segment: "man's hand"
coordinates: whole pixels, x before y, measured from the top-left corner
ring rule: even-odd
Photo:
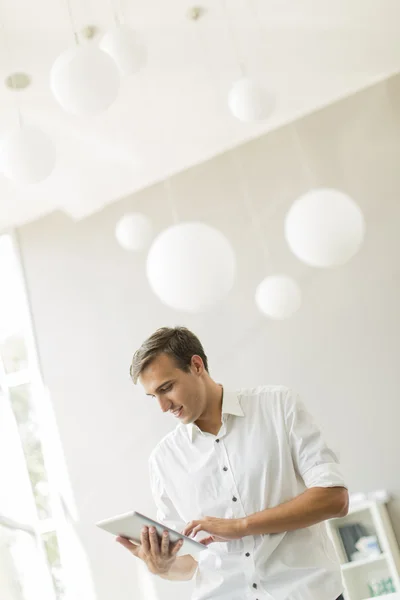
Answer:
[[[145,562],[150,572],[156,575],[162,576],[167,574],[177,559],[177,554],[183,543],[182,539],[172,543],[169,539],[169,535],[167,531],[164,532],[160,543],[158,535],[154,527],[150,527],[150,534],[147,527],[143,527],[141,534],[141,544],[136,544],[122,537],[117,537],[116,541],[129,550],[132,554]]]
[[[209,536],[202,539],[200,543],[206,546],[214,542],[224,542],[230,540],[238,539],[242,538],[244,534],[243,525],[243,521],[240,519],[226,519],[211,517],[205,517],[201,519],[189,522],[181,533],[190,537],[195,537],[198,532],[202,531],[209,534]]]

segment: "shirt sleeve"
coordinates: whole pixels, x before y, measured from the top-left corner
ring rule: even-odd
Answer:
[[[179,532],[183,530],[186,524],[181,518],[167,494],[160,472],[154,460],[150,458],[149,463],[150,483],[153,497],[157,510],[156,520],[166,526]]]
[[[297,394],[289,391],[285,400],[285,416],[292,456],[297,472],[302,478],[307,488],[318,487],[347,487],[341,472],[338,459],[334,452],[327,446],[320,431]]]

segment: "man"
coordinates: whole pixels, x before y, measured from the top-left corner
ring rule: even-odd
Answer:
[[[159,328],[135,353],[131,367],[131,377],[135,383],[139,380],[147,395],[157,400],[163,412],[171,412],[179,421],[177,427],[159,442],[149,459],[152,490],[158,510],[157,520],[202,542],[206,548],[199,556],[199,562],[189,555],[176,557],[182,542],[171,543],[165,531],[161,541],[154,530],[143,529],[139,546],[121,538],[116,540],[146,563],[152,573],[170,580],[188,580],[197,574],[193,600],[337,600],[343,591],[340,568],[322,521],[347,514],[348,494],[334,454],[325,444],[318,429],[294,392],[282,386],[265,386],[233,393],[214,381],[209,375],[207,358],[198,337],[185,328]]]

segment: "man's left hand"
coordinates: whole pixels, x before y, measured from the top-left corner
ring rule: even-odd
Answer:
[[[214,542],[224,542],[230,540],[239,539],[244,536],[243,525],[242,519],[226,519],[211,517],[205,517],[199,520],[195,520],[188,523],[182,532],[182,534],[194,538],[198,532],[202,531],[210,535],[198,542],[206,546]]]

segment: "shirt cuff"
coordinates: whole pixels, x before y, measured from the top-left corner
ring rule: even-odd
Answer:
[[[302,475],[305,484],[307,488],[318,487],[343,487],[347,488],[342,475],[339,465],[335,463],[325,463],[319,465],[313,466]]]

